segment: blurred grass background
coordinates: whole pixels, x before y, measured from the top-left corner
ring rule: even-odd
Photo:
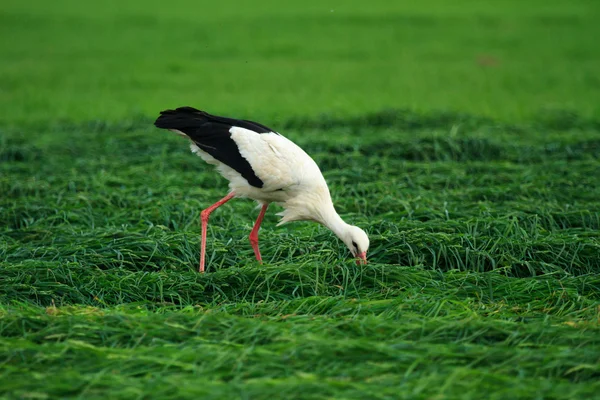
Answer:
[[[109,1],[98,3],[61,0],[54,2],[20,2],[8,0],[3,2],[0,24],[2,62],[1,67],[0,120],[11,122],[99,119],[118,120],[141,114],[154,115],[157,109],[182,104],[203,104],[215,111],[272,120],[328,114],[343,116],[358,115],[387,108],[407,108],[413,111],[450,110],[520,122],[544,110],[567,109],[587,117],[598,116],[600,100],[599,56],[596,43],[600,7],[594,1],[459,1],[427,0],[422,2],[362,1],[245,2],[149,1]]]
[[[600,114],[600,52],[598,48],[600,6],[595,1],[390,1],[218,2],[189,1],[21,2],[6,0],[0,10],[0,398],[331,399],[479,399],[483,398],[590,399],[600,393]],[[218,114],[255,120],[277,129],[307,150],[322,167],[342,217],[367,229],[371,238],[370,263],[357,269],[344,246],[322,227],[303,222],[275,228],[274,208],[267,216],[260,236],[265,265],[257,265],[247,238],[257,212],[252,201],[233,201],[212,214],[208,240],[208,274],[198,275],[199,212],[226,193],[226,182],[191,153],[182,139],[151,127],[159,110],[188,104]]]

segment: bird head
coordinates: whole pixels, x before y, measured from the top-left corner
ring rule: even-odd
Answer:
[[[357,265],[364,264],[368,263],[366,257],[369,246],[369,239],[367,235],[361,228],[354,226],[349,225],[342,239],[349,249],[353,256],[357,258]]]

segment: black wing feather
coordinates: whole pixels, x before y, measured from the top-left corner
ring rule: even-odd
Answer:
[[[216,159],[232,168],[242,175],[253,187],[262,188],[265,183],[257,176],[249,163],[240,153],[236,143],[231,137],[230,129],[234,126],[241,127],[259,133],[275,132],[268,127],[252,121],[215,116],[191,107],[181,107],[174,110],[163,110],[154,124],[157,128],[178,130],[187,135],[196,145]]]

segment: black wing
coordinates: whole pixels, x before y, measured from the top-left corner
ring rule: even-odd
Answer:
[[[234,126],[244,128],[259,133],[269,133],[275,131],[265,126],[255,122],[215,116],[191,107],[181,107],[174,110],[163,110],[154,124],[157,128],[178,130],[185,134],[201,149],[216,159],[232,168],[242,175],[253,187],[262,188],[264,184],[262,180],[258,178],[248,161],[240,154],[236,143],[231,137],[230,129]]]

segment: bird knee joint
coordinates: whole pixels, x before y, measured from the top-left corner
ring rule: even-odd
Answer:
[[[210,213],[207,209],[201,211],[201,219],[204,221],[208,221]]]

